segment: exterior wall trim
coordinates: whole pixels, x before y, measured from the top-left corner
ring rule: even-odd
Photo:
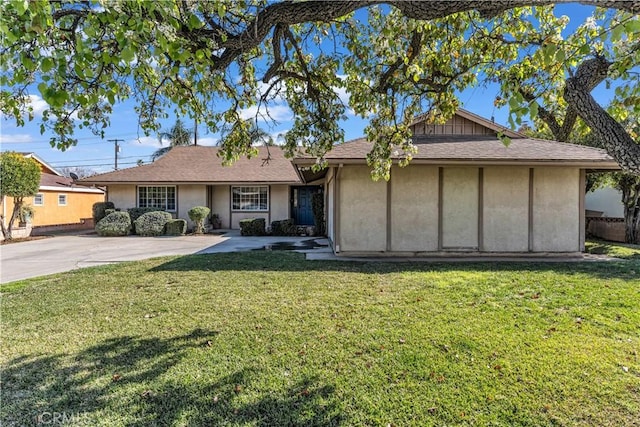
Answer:
[[[343,166],[341,163],[336,169],[335,178],[335,185],[334,208],[335,213],[334,220],[334,232],[335,238],[334,249],[336,253],[340,253],[340,204],[340,177]]]
[[[391,203],[392,197],[392,188],[390,180],[387,180],[386,185],[386,251],[392,251],[392,207]]]
[[[529,189],[528,212],[528,248],[529,252],[533,252],[534,244],[534,220],[533,216],[534,206],[534,168],[529,168]]]
[[[484,168],[480,167],[478,170],[478,234],[477,239],[478,251],[484,251]]]
[[[585,202],[586,196],[585,192],[586,188],[586,169],[580,169],[579,186],[578,190],[579,192],[579,250],[583,252],[585,251],[586,217]]]
[[[439,167],[438,170],[438,246],[438,252],[443,250],[443,197],[443,167]]]

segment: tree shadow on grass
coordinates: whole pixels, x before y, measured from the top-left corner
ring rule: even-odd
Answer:
[[[466,271],[489,272],[556,272],[564,274],[585,274],[596,278],[632,280],[640,277],[640,262],[636,261],[529,262],[531,261],[513,262],[496,260],[491,262],[458,262],[454,263],[410,261],[405,262],[363,261],[306,261],[304,254],[285,251],[277,252],[244,252],[189,255],[176,258],[148,270],[154,272],[197,271],[278,271],[298,272],[310,271],[333,271],[382,274],[400,272]]]
[[[266,391],[257,393],[257,398],[243,399],[245,390],[256,396],[252,383],[260,373],[250,368],[245,368],[225,376],[212,377],[192,364],[187,366],[184,375],[169,372],[192,352],[209,346],[216,332],[197,329],[188,334],[167,338],[148,338],[125,336],[108,339],[74,354],[40,355],[20,356],[2,365],[2,380],[0,418],[0,425],[33,425],[51,423],[79,423],[83,425],[110,424],[139,425],[173,425],[177,423],[192,425],[216,425],[230,422],[257,425],[340,425],[341,419],[334,397],[332,386],[319,384],[316,379],[306,378],[277,395]]]

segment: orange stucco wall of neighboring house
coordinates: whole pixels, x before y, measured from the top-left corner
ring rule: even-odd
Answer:
[[[40,226],[70,224],[80,223],[82,218],[92,218],[92,207],[94,203],[105,201],[105,195],[102,193],[91,193],[75,191],[54,191],[41,189],[38,193],[42,195],[42,206],[35,205],[34,197],[25,198],[25,204],[31,205],[35,212],[32,221],[32,226]],[[9,221],[13,207],[13,199],[10,197],[6,197],[2,207],[4,210],[6,224]],[[66,205],[59,204],[58,195],[66,195]]]

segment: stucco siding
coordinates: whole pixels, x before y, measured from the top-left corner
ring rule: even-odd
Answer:
[[[231,229],[239,229],[240,225],[239,224],[241,220],[246,219],[254,219],[261,218],[265,219],[265,226],[268,227],[270,226],[270,221],[268,212],[232,212],[232,220]]]
[[[108,185],[108,191],[107,196],[108,200],[114,203],[115,207],[124,211],[130,208],[134,208],[137,206],[136,185]]]
[[[230,217],[230,187],[227,185],[216,185],[213,189],[212,213],[218,214],[220,219],[222,228],[231,228]]]
[[[463,248],[476,248],[478,244],[478,205],[479,175],[478,168],[443,168],[442,199],[442,244],[444,249]]]
[[[326,178],[327,179],[326,192],[327,192],[326,199],[327,199],[326,214],[327,237],[329,238],[332,243],[335,242],[335,220],[334,216],[335,202],[335,177],[334,168],[329,168]]]
[[[391,172],[391,251],[436,251],[438,247],[438,167],[416,165],[403,168],[394,167]]]
[[[289,185],[270,185],[270,206],[271,216],[270,220],[273,221],[282,220],[290,218],[289,199]],[[266,225],[270,227],[270,224]]]
[[[528,217],[529,205],[529,168],[507,167],[486,167],[483,172],[483,235],[482,250],[492,252],[528,252],[529,238],[529,221]]]
[[[579,235],[579,179],[580,173],[578,168],[534,168],[533,211],[533,250],[539,252],[571,252],[580,250]]]
[[[179,185],[177,188],[177,208],[176,217],[187,220],[188,227],[193,227],[194,223],[189,219],[188,212],[190,209],[196,206],[207,206],[207,200],[206,185],[197,184],[199,185]]]
[[[387,191],[387,183],[383,180],[375,182],[371,179],[370,168],[366,166],[343,166],[339,180],[340,226],[339,243],[340,251],[386,251]]]
[[[34,214],[31,220],[31,226],[48,226],[53,225],[76,224],[80,223],[82,219],[92,218],[92,208],[94,203],[101,202],[105,200],[104,194],[97,193],[75,192],[66,191],[62,187],[60,191],[40,190],[37,192],[42,195],[42,205],[34,205],[34,197],[25,197],[23,204],[33,207]],[[5,197],[5,203],[2,208],[5,210],[5,225],[8,224],[14,207],[13,198],[9,197]],[[66,195],[66,205],[59,205],[58,200],[59,195]],[[15,220],[14,227],[17,227],[19,219]]]

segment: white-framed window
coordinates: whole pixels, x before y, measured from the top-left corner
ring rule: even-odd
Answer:
[[[58,194],[58,205],[61,206],[66,206],[67,204],[67,195],[65,194]]]
[[[268,203],[269,195],[269,186],[237,186],[232,188],[232,210],[237,211],[268,211],[269,207]]]
[[[44,204],[44,194],[42,193],[38,193],[34,196],[33,205],[36,206],[43,206]]]
[[[138,199],[137,203],[138,207],[144,207],[159,208],[167,211],[174,212],[176,209],[176,186],[138,186]]]

